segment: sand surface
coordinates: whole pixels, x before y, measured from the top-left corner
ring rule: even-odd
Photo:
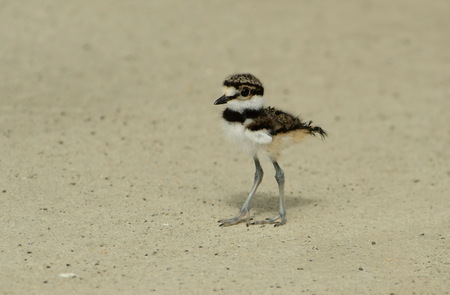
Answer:
[[[0,1],[0,223],[0,294],[450,294],[450,5],[447,0],[313,1],[80,1]],[[264,82],[267,103],[311,119],[330,133],[326,142],[314,137],[286,150],[280,162],[286,174],[288,224],[281,227],[239,225],[220,229],[216,220],[236,215],[252,184],[254,169],[252,160],[224,138],[219,117],[223,107],[212,104],[221,94],[221,83],[227,75],[239,72],[252,72]],[[264,159],[265,178],[253,203],[252,215],[256,220],[275,215],[278,209],[277,188],[270,162]]]

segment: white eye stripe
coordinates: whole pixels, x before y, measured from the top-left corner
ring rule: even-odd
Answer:
[[[234,87],[230,87],[224,86],[224,95],[228,97],[229,97],[236,96],[234,95],[238,94],[238,92],[236,88]]]

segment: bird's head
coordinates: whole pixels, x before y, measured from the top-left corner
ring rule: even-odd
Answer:
[[[223,82],[224,94],[213,103],[216,105],[223,104],[227,104],[228,108],[240,112],[246,109],[259,109],[263,107],[263,99],[264,89],[262,83],[254,76],[250,74],[237,74],[230,76]]]

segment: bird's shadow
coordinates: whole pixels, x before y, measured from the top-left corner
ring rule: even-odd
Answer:
[[[256,193],[253,197],[250,206],[250,208],[260,213],[270,213],[278,212],[279,208],[279,198],[278,194],[264,193]],[[285,205],[287,209],[299,207],[305,207],[320,202],[316,199],[307,199],[300,196],[289,195],[285,197]],[[225,199],[225,203],[230,205],[232,207],[241,208],[245,201],[248,193],[244,192],[240,193],[233,194],[229,197]]]

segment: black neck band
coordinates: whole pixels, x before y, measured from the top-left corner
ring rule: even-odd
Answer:
[[[257,110],[253,109],[247,109],[242,113],[235,111],[232,110],[228,108],[224,110],[223,115],[222,115],[225,120],[229,122],[236,122],[243,123],[246,119],[250,119],[255,118],[259,116],[263,110],[261,109]]]

